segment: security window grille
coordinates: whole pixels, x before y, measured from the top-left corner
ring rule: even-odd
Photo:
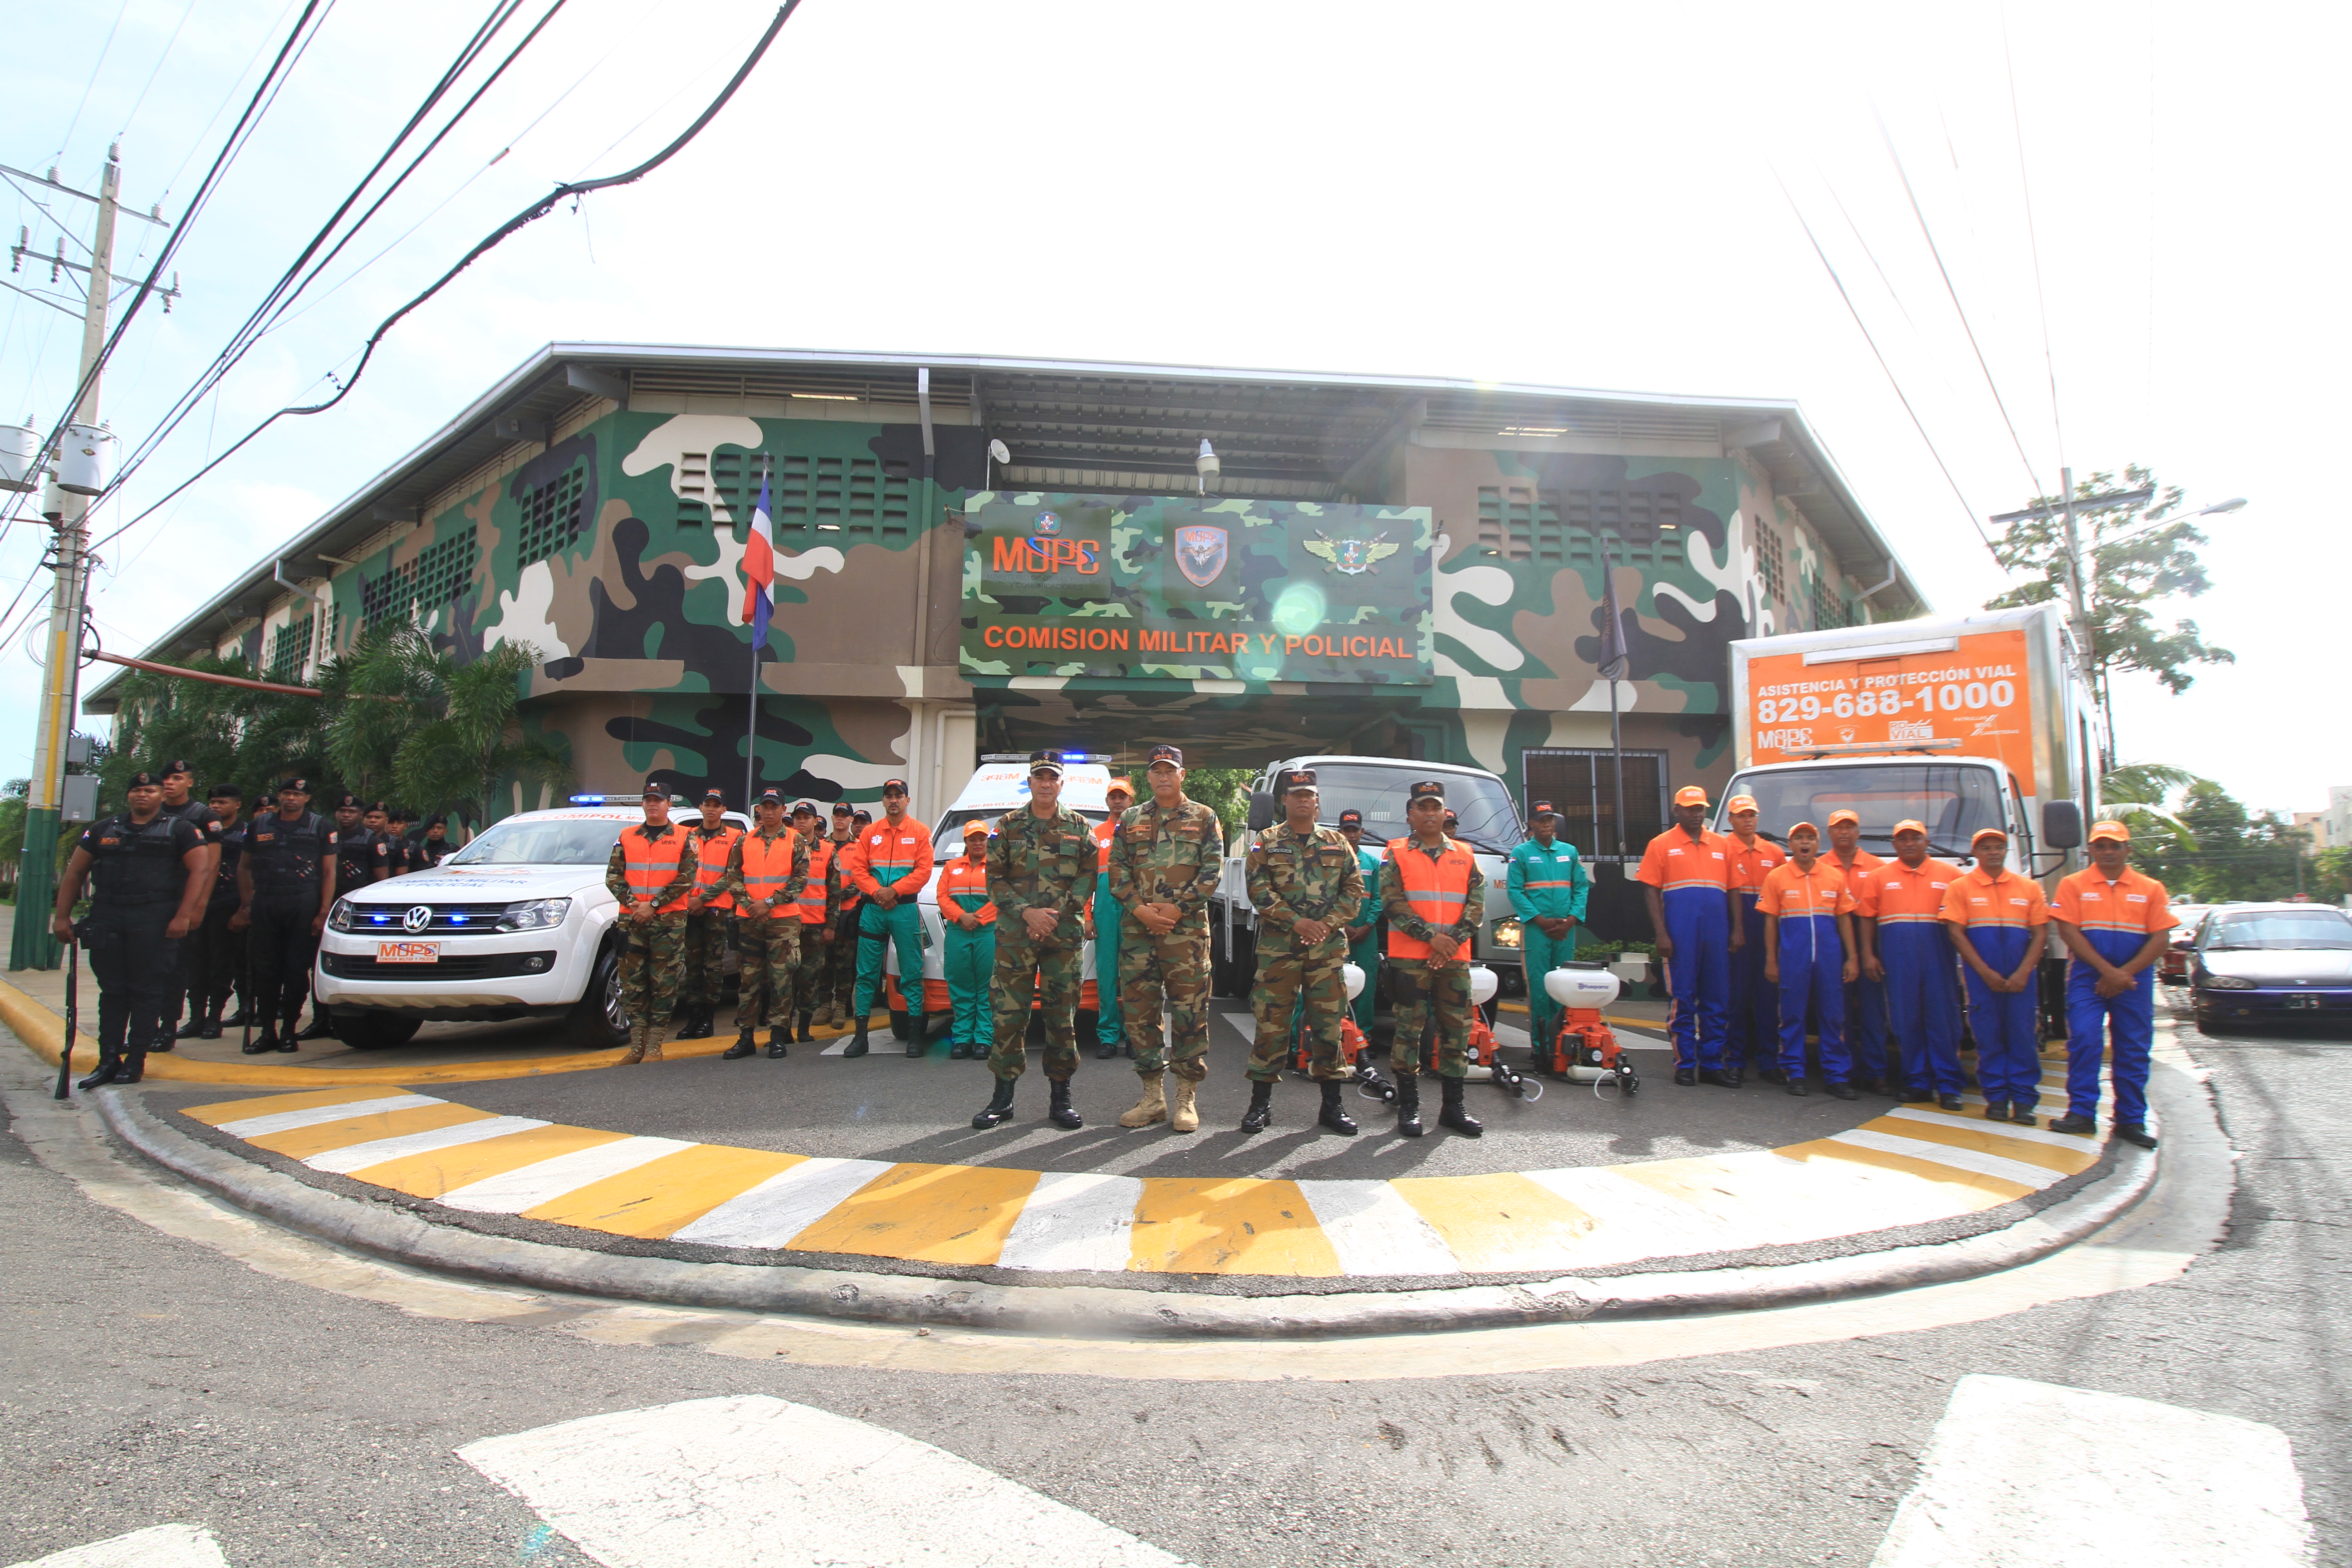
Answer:
[[[1835,588],[1825,575],[1816,577],[1813,586],[1813,616],[1815,629],[1833,629],[1845,626],[1849,621],[1844,606]]]
[[[1531,749],[1522,752],[1524,800],[1550,800],[1561,816],[1559,834],[1585,856],[1613,863],[1621,851],[1620,813],[1616,791],[1616,754],[1606,749]],[[1622,840],[1626,857],[1636,861],[1646,846],[1666,826],[1665,752],[1629,750],[1622,752],[1624,797]]]
[[[291,620],[277,627],[272,634],[264,678],[271,681],[290,683],[299,681],[305,672],[315,617],[307,616],[299,620]]]
[[[1777,604],[1786,604],[1784,547],[1779,532],[1772,524],[1760,519],[1757,521],[1757,551],[1759,574],[1767,598]]]
[[[581,533],[585,466],[577,466],[530,492],[523,500],[521,522],[517,541],[517,568],[556,555],[575,542]]]
[[[362,622],[371,626],[391,620],[410,618],[419,610],[429,614],[462,597],[469,587],[479,558],[476,530],[470,529],[426,547],[410,565],[394,568],[361,587]]]
[[[1530,486],[1481,487],[1477,542],[1506,561],[1526,561],[1540,566],[1591,566],[1603,550],[1612,564],[1654,567],[1678,565],[1684,561],[1681,502],[1673,496],[1645,491],[1539,489]]]

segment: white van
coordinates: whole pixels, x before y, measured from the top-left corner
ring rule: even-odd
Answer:
[[[924,933],[923,1014],[937,1018],[952,1011],[944,981],[944,925],[938,910],[937,889],[946,861],[961,855],[962,825],[976,818],[991,821],[1030,804],[1027,755],[993,754],[982,758],[981,765],[932,828],[934,871],[918,900]],[[1062,803],[1097,824],[1108,819],[1107,789],[1112,776],[1106,756],[1066,752]],[[902,1040],[912,1038],[911,1022],[899,981],[897,948],[892,944],[885,960],[893,1036]],[[1080,999],[1078,1033],[1082,1042],[1091,1041],[1097,1004],[1092,941],[1088,941],[1082,955],[1083,987]]]

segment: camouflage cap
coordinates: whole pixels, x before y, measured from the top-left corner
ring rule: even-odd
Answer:
[[[1445,793],[1443,782],[1436,780],[1423,780],[1409,784],[1408,804],[1426,798],[1433,798],[1443,801]]]

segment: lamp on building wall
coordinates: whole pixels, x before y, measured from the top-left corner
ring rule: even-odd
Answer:
[[[992,489],[989,468],[990,462],[998,465],[1010,465],[1011,455],[1005,443],[1001,439],[992,439],[987,446],[984,460],[984,477],[983,489]]]
[[[1213,482],[1221,475],[1221,462],[1209,439],[1202,438],[1195,466],[1199,478],[1200,492],[1204,495],[1213,486]]]

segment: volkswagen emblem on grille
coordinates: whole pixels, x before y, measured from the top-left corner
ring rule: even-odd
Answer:
[[[411,908],[404,912],[402,924],[404,930],[411,932],[422,932],[428,928],[432,916],[430,906],[419,905]]]

